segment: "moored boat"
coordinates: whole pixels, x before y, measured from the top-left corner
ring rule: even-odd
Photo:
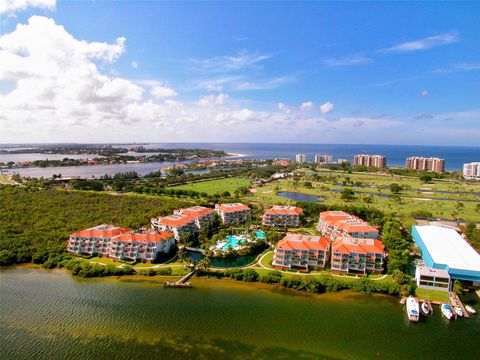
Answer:
[[[465,305],[465,308],[468,313],[475,314],[476,312],[476,311],[473,307],[469,305]]]
[[[426,316],[430,314],[430,308],[429,304],[425,301],[421,303],[421,310],[424,315],[426,315]]]
[[[445,303],[441,305],[441,309],[442,315],[448,319],[449,320],[451,320],[454,315],[453,311],[452,310],[451,306]]]
[[[409,321],[416,322],[418,322],[420,313],[418,300],[412,296],[409,296],[406,302],[406,308],[407,314]]]
[[[461,317],[464,317],[465,315],[463,311],[459,306],[455,306],[453,309],[456,314]]]

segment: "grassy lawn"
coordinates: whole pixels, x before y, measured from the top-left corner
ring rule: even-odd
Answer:
[[[235,190],[241,187],[250,185],[250,180],[243,178],[228,178],[224,179],[210,180],[205,181],[187,184],[170,187],[173,189],[192,190],[199,192],[204,192],[210,195],[217,193],[221,193],[227,191],[233,195]]]
[[[274,254],[273,251],[268,253],[267,253],[263,258],[261,262],[262,265],[273,270],[275,270],[274,269],[271,264],[273,259]]]
[[[479,200],[480,198],[472,194],[448,194],[436,193],[430,194],[420,193],[415,190],[404,191],[400,194],[401,204],[389,198],[377,196],[373,196],[373,201],[367,204],[364,200],[369,194],[357,194],[355,199],[347,202],[341,199],[341,195],[330,190],[344,188],[333,184],[312,181],[313,188],[304,188],[302,180],[295,186],[292,180],[280,180],[258,188],[256,193],[248,196],[246,198],[266,205],[271,204],[293,204],[294,201],[277,196],[276,192],[284,190],[298,192],[320,196],[322,204],[335,205],[350,204],[360,206],[373,207],[388,213],[394,211],[400,216],[410,216],[413,211],[427,210],[435,217],[453,219],[452,213],[457,213],[457,218],[469,221],[478,221],[480,214],[475,210],[478,203],[470,202],[463,202],[463,207],[458,208],[457,201],[468,200]],[[448,185],[435,183],[427,184],[428,190],[433,192],[440,189],[450,191],[480,191],[480,186],[456,183]],[[387,185],[397,180],[388,178],[387,180],[369,175],[373,179],[368,185],[376,186]],[[352,186],[350,189],[362,191],[377,192],[390,195],[390,189],[374,189],[356,188]],[[425,188],[417,179],[408,179],[403,181],[411,184],[411,188]],[[453,200],[434,200],[438,198],[450,198]],[[416,198],[402,197],[402,195],[410,195]],[[344,174],[353,178],[353,174]]]
[[[448,297],[448,292],[438,290],[434,290],[417,288],[415,294],[418,298],[427,300],[445,302],[448,300],[449,296]]]

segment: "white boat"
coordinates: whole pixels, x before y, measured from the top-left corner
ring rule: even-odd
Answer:
[[[427,316],[428,315],[430,314],[430,307],[428,303],[426,302],[422,302],[421,305],[421,310],[423,314]]]
[[[451,320],[454,315],[451,306],[447,304],[442,304],[441,307],[441,311],[443,316],[444,316],[449,320]]]
[[[419,304],[417,300],[417,299],[412,296],[409,296],[406,302],[406,308],[407,314],[409,321],[416,322],[418,322],[420,313],[419,312]]]
[[[452,309],[454,309],[454,311],[458,316],[462,317],[466,316],[465,315],[463,311],[459,306],[456,306]]]
[[[476,311],[473,307],[469,305],[465,305],[465,307],[466,311],[472,314],[475,314],[476,312]]]

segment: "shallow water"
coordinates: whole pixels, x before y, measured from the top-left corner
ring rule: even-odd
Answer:
[[[248,284],[227,280],[193,279],[193,289],[164,289],[159,281],[133,281],[127,278],[77,279],[62,271],[49,271],[21,268],[0,270],[0,337],[2,342],[0,355],[1,359],[151,359],[276,359],[315,359],[322,358],[355,359],[385,358],[389,359],[412,358],[472,359],[477,357],[480,334],[480,322],[478,317],[448,322],[439,315],[439,311],[433,316],[418,324],[409,324],[398,299],[382,296],[370,296],[347,292],[307,296],[261,284]]]

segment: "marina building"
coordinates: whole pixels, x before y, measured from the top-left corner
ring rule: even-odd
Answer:
[[[303,271],[307,271],[310,269],[325,269],[328,260],[330,244],[328,238],[316,236],[312,236],[288,233],[278,244],[274,251],[273,266],[278,269],[297,269]]]
[[[151,224],[153,228],[162,231],[172,232],[177,241],[185,241],[193,238],[198,231],[199,230],[206,226],[211,226],[213,219],[213,209],[200,206],[195,206],[190,208],[175,210],[174,214],[162,217],[151,219]]]
[[[332,163],[332,157],[331,155],[321,154],[316,154],[314,160],[315,163]]]
[[[159,253],[167,254],[172,250],[175,245],[175,241],[174,234],[170,232],[158,232],[152,229],[140,229],[118,235],[112,238],[109,245],[109,249],[108,253],[109,257],[121,260],[137,261],[150,262],[156,259]]]
[[[303,211],[303,209],[297,207],[291,206],[276,205],[271,208],[265,211],[262,220],[262,224],[267,226],[288,227],[296,227],[300,226],[300,216]]]
[[[239,203],[229,203],[225,204],[215,204],[215,211],[218,213],[222,220],[223,224],[244,223],[249,222],[251,215],[251,209],[246,205]]]
[[[70,235],[67,245],[67,251],[74,254],[91,255],[95,255],[108,256],[110,242],[113,237],[132,231],[132,229],[119,227],[114,225],[103,224],[76,232]]]
[[[451,287],[451,280],[450,276],[446,270],[430,268],[425,266],[417,266],[416,269],[415,277],[418,289],[419,288],[446,291],[450,291]]]
[[[480,180],[480,162],[470,162],[472,163],[467,163],[463,165],[463,175],[465,179],[478,180]]]
[[[296,158],[295,158],[297,163],[305,163],[306,161],[306,155],[301,153],[297,153],[299,154],[296,154]]]
[[[426,225],[424,226],[412,226],[412,236],[414,241],[421,251],[423,260],[427,267],[447,271],[451,279],[470,281],[476,284],[480,285],[480,256],[462,236],[454,229],[437,226]]]
[[[353,165],[359,165],[363,166],[372,167],[382,168],[386,167],[386,157],[381,155],[373,155],[357,154],[356,156],[355,154],[353,161]]]
[[[356,273],[382,273],[384,268],[385,249],[383,244],[380,240],[368,239],[345,238],[345,239],[335,241],[332,245],[331,255],[331,271],[336,272],[347,273],[351,272]]]
[[[349,237],[358,238],[377,239],[379,235],[378,229],[372,226],[367,222],[355,216],[349,214],[343,211],[326,211],[320,213],[319,220],[317,226],[317,230],[325,236],[329,237],[332,241]]]
[[[411,169],[419,171],[427,171],[440,173],[444,173],[445,163],[445,159],[436,158],[414,157],[410,157],[406,159],[405,166],[406,169]]]

